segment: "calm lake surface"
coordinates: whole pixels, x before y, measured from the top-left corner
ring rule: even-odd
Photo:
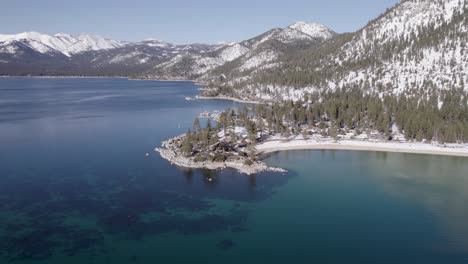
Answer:
[[[186,131],[200,112],[218,110],[238,106],[232,102],[213,100],[186,101],[184,97],[196,95],[198,86],[188,82],[131,81],[123,79],[60,79],[0,78],[0,263],[45,263],[49,264],[118,263],[468,263],[468,158],[388,153],[341,151],[296,151],[276,153],[265,158],[268,164],[289,169],[288,174],[268,173],[248,176],[232,171],[213,172],[178,168],[161,159],[153,150],[163,140]]]

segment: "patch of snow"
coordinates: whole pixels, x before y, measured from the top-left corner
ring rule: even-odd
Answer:
[[[18,52],[18,48],[14,46],[6,45],[8,46],[0,47],[0,53],[16,54],[14,53]]]
[[[219,58],[225,62],[229,62],[234,60],[238,58],[243,55],[249,51],[249,49],[241,45],[242,44],[236,44],[229,46],[222,50],[220,56],[219,54]]]
[[[309,40],[313,40],[313,38],[309,35],[294,29],[290,28],[286,28],[276,35],[275,38],[280,41],[287,44],[290,43],[297,41]]]
[[[250,70],[250,69],[258,67],[261,65],[271,62],[277,58],[277,54],[275,52],[267,50],[253,56],[247,59],[240,68],[240,71]]]
[[[111,59],[110,58],[109,63],[119,63],[130,60],[134,60],[141,64],[147,63],[149,59],[145,54],[138,52],[130,52],[132,53],[125,54],[121,54],[117,55]],[[146,57],[142,58],[140,57],[144,56]]]

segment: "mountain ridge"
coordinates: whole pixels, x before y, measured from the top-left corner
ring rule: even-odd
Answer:
[[[143,76],[147,78],[166,79],[198,79],[205,80],[210,78],[210,73],[227,64],[233,65],[235,60],[239,65],[235,67],[240,70],[249,70],[261,64],[268,63],[278,57],[281,52],[281,48],[274,47],[271,42],[276,42],[289,48],[301,46],[313,46],[333,37],[337,34],[325,26],[316,23],[310,24],[303,22],[297,22],[285,28],[275,28],[250,39],[222,47],[210,53],[200,54],[193,54],[189,53],[177,55],[169,61],[156,66],[144,74]],[[271,44],[267,49],[268,44]]]
[[[33,32],[25,32],[17,34],[5,35],[0,35],[0,43],[7,43],[15,41],[21,42],[22,41],[39,43],[44,47],[40,47],[37,45],[31,45],[30,47],[41,53],[46,53],[56,51],[61,53],[68,57],[71,57],[71,55],[87,51],[93,51],[109,49],[121,47],[125,45],[125,42],[112,40],[96,35],[83,34],[73,35],[63,33],[59,33],[52,35],[44,34],[32,31]]]
[[[454,0],[441,1],[437,0],[424,1],[418,0],[406,0],[398,4],[354,33],[342,34],[318,47],[289,52],[277,66],[258,70],[255,75],[245,74],[219,73],[229,77],[221,82],[215,83],[212,87],[218,86],[221,93],[228,91],[232,97],[248,97],[252,100],[270,100],[299,99],[306,93],[324,92],[348,87],[357,87],[367,92],[380,94],[380,96],[401,94],[406,92],[428,96],[434,90],[457,88],[468,90],[468,52],[466,44],[468,35],[467,18],[468,14],[466,1]]]

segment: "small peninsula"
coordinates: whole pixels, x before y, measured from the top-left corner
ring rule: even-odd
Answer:
[[[191,130],[188,130],[186,134],[178,136],[162,142],[162,148],[156,148],[155,151],[159,152],[161,156],[172,163],[182,167],[214,169],[233,168],[244,174],[252,174],[265,171],[280,172],[287,172],[282,169],[269,167],[263,162],[259,160],[259,153],[255,150],[255,145],[263,140],[267,136],[265,131],[257,129],[255,121],[249,114],[249,109],[245,107],[237,112],[233,110],[219,113],[221,114],[201,113],[199,117],[206,118],[206,124],[203,128],[199,118],[195,119]],[[213,127],[211,122],[212,118],[216,121],[216,125]]]
[[[272,168],[260,160],[264,154],[285,150],[311,149],[320,150],[345,150],[391,152],[459,156],[468,157],[468,144],[461,142],[444,142],[416,138],[412,139],[405,135],[395,123],[391,122],[389,126],[384,125],[376,126],[369,121],[363,122],[368,128],[364,129],[355,125],[347,126],[335,126],[335,121],[330,118],[325,111],[317,119],[313,119],[304,112],[304,103],[295,104],[291,102],[284,104],[259,104],[249,107],[245,106],[238,109],[227,109],[222,112],[203,112],[194,120],[192,128],[184,134],[162,142],[162,147],[154,149],[165,159],[178,166],[189,168],[222,169],[227,168],[235,169],[242,173],[253,174],[265,171],[286,172],[280,168]],[[203,126],[201,120],[207,120]],[[313,120],[307,122],[308,117]]]

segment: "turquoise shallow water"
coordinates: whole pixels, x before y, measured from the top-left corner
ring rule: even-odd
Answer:
[[[287,174],[264,173],[252,176],[241,175],[233,171],[214,172],[182,169],[172,166],[151,151],[164,139],[184,132],[200,112],[218,110],[238,104],[225,101],[185,101],[184,97],[196,95],[198,86],[187,82],[130,81],[123,79],[58,79],[0,78],[0,263],[267,263],[468,263],[468,162],[466,158],[403,154],[345,151],[295,151],[275,153],[268,156],[265,162],[290,170]]]

